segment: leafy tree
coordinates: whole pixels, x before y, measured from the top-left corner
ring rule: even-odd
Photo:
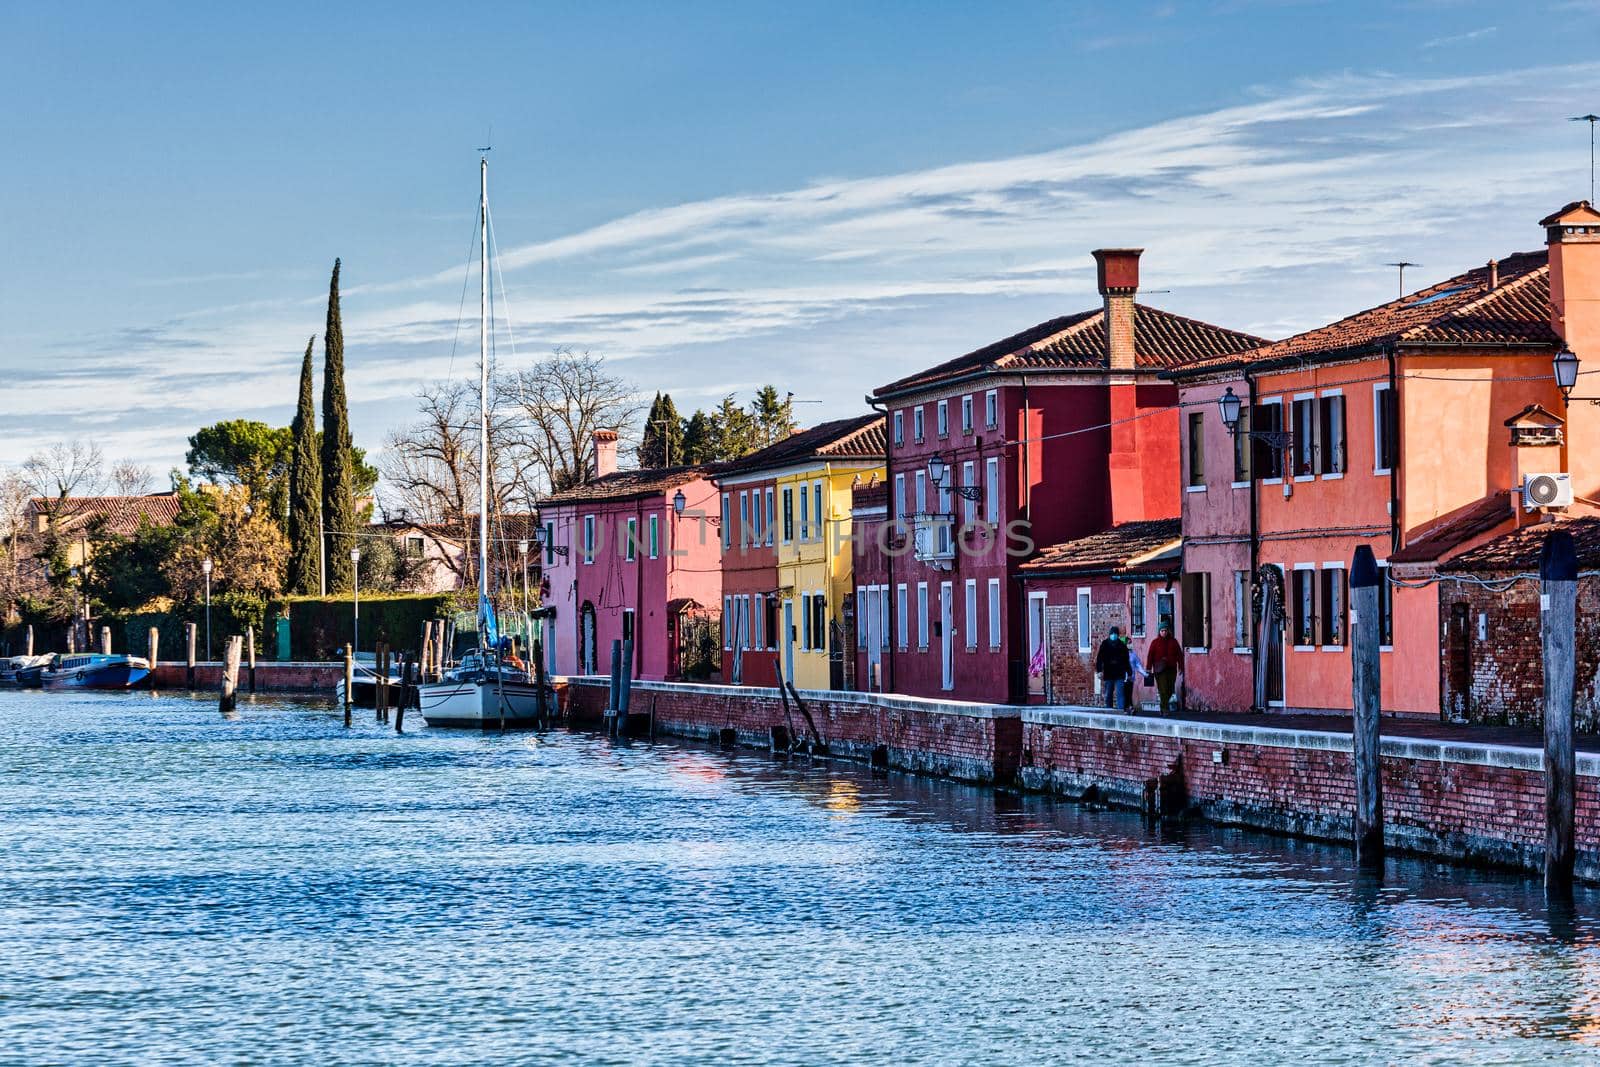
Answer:
[[[223,486],[243,486],[248,492],[252,505],[261,508],[276,521],[281,521],[286,511],[288,491],[287,481],[293,450],[293,438],[291,429],[277,428],[256,420],[232,419],[204,427],[191,436],[186,460],[192,478]]]
[[[95,531],[90,538],[92,561],[82,581],[82,592],[103,610],[126,611],[140,609],[155,600],[170,595],[170,585],[163,568],[181,534],[176,528],[153,525],[147,517],[141,517],[139,528],[130,536],[121,536],[102,530]]]
[[[658,392],[646,417],[639,449],[639,463],[642,468],[659,468],[685,463],[684,426],[670,395]]]
[[[708,462],[711,458],[715,447],[714,437],[714,428],[711,418],[702,411],[698,410],[685,422],[682,445],[682,463],[693,464]]]
[[[286,587],[290,593],[309,594],[319,591],[321,560],[320,556],[321,488],[320,439],[317,431],[313,374],[314,335],[308,342],[302,365],[297,411],[290,429],[291,451],[288,496],[287,532],[290,550],[287,566]]]
[[[324,531],[326,536],[327,586],[329,592],[343,591],[351,587],[352,565],[348,556],[357,522],[355,507],[357,487],[351,452],[351,443],[344,377],[344,352],[339,291],[340,260],[336,259],[330,282],[325,333],[322,447],[321,451]]]
[[[751,409],[752,419],[751,437],[753,449],[763,448],[793,434],[795,430],[792,407],[792,393],[785,395],[781,400],[775,387],[769,384],[761,388],[757,393]]]
[[[752,415],[735,401],[734,394],[728,394],[711,415],[713,430],[713,454],[707,458],[713,461],[735,459],[746,455],[756,449],[756,426]]]
[[[238,486],[196,490],[179,480],[180,513],[174,524],[174,542],[161,568],[175,600],[192,603],[203,596],[204,576],[201,564],[205,558],[213,559],[212,592],[264,597],[280,593],[289,544],[280,525],[269,516],[250,506],[248,490]]]

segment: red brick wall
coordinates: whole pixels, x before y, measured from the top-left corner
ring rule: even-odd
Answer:
[[[343,677],[343,663],[263,663],[257,664],[257,691],[307,692],[322,692],[331,696],[336,685]],[[184,688],[187,684],[187,666],[182,661],[161,661],[154,670],[157,688]],[[195,686],[199,689],[220,689],[222,667],[221,663],[200,663],[195,667]],[[241,689],[248,689],[248,667],[241,663],[239,681]]]
[[[1438,583],[1440,627],[1440,682],[1445,718],[1456,723],[1542,727],[1543,678],[1538,580],[1521,580],[1503,591],[1448,580]],[[1576,631],[1577,671],[1575,722],[1578,732],[1600,731],[1600,580],[1580,579]],[[1456,604],[1465,605],[1465,633],[1451,624]],[[1479,615],[1484,616],[1484,637],[1479,638]],[[1508,575],[1485,575],[1491,578],[1504,578]]]
[[[1196,724],[1132,722],[1117,730],[1094,726],[1103,716],[1028,710],[1023,715],[1020,778],[1030,788],[1078,796],[1091,792],[1112,803],[1139,804],[1147,781],[1180,768],[1190,803],[1214,820],[1333,840],[1350,840],[1354,803],[1354,780],[1347,736]],[[1486,748],[1453,753],[1448,761],[1440,744],[1392,739],[1384,743],[1383,785],[1386,832],[1389,844],[1437,856],[1539,869],[1542,863],[1544,785],[1537,752]],[[1580,868],[1590,880],[1600,876],[1600,783],[1593,768],[1579,774],[1577,803]]]
[[[803,691],[801,695],[823,740],[834,754],[867,760],[881,747],[891,767],[979,782],[1009,782],[1015,775],[1021,732],[1017,708],[974,706],[952,711],[953,705],[907,698],[869,698],[865,695]],[[657,732],[712,739],[725,729],[734,729],[741,744],[767,747],[776,726],[803,740],[810,736],[804,717],[792,702],[787,716],[776,688],[640,683],[633,688],[630,711],[643,716],[654,712]],[[570,686],[569,707],[579,721],[597,721],[603,712],[607,693],[605,681],[577,680]]]

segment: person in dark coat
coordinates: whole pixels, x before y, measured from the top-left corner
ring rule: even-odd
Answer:
[[[1128,646],[1121,640],[1119,627],[1113,626],[1099,647],[1094,662],[1094,669],[1102,680],[1106,706],[1122,710],[1125,702],[1125,680],[1129,674],[1130,666]]]
[[[1155,682],[1160,700],[1160,714],[1168,715],[1176,685],[1177,677],[1182,668],[1183,657],[1182,648],[1172,635],[1171,623],[1164,621],[1160,624],[1158,636],[1151,641],[1145,657],[1146,669]]]

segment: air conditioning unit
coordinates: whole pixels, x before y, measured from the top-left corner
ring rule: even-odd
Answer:
[[[1523,490],[1523,505],[1526,510],[1570,506],[1574,499],[1570,475],[1565,473],[1541,473],[1528,475],[1525,479]]]

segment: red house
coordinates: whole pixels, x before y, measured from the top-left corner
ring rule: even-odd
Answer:
[[[616,471],[616,434],[605,431],[595,435],[597,478],[550,496],[539,504],[543,535],[546,624],[544,636],[546,654],[556,675],[604,673],[608,668],[612,641],[633,640],[633,677],[643,680],[673,680],[688,674],[695,651],[686,638],[693,624],[714,623],[721,597],[721,544],[714,524],[718,494],[709,479],[713,468],[696,466]],[[675,506],[682,493],[684,508]]]
[[[1170,367],[1257,347],[1263,340],[1137,303],[1140,249],[1096,250],[1101,307],[1058,318],[884,386],[873,395],[889,412],[887,550],[879,583],[858,582],[858,602],[887,601],[881,676],[888,692],[989,701],[1043,699],[1047,588],[1022,596],[1018,567],[1041,547],[1082,537],[1121,523],[1180,515],[1179,425],[1176,387],[1157,376]]]

